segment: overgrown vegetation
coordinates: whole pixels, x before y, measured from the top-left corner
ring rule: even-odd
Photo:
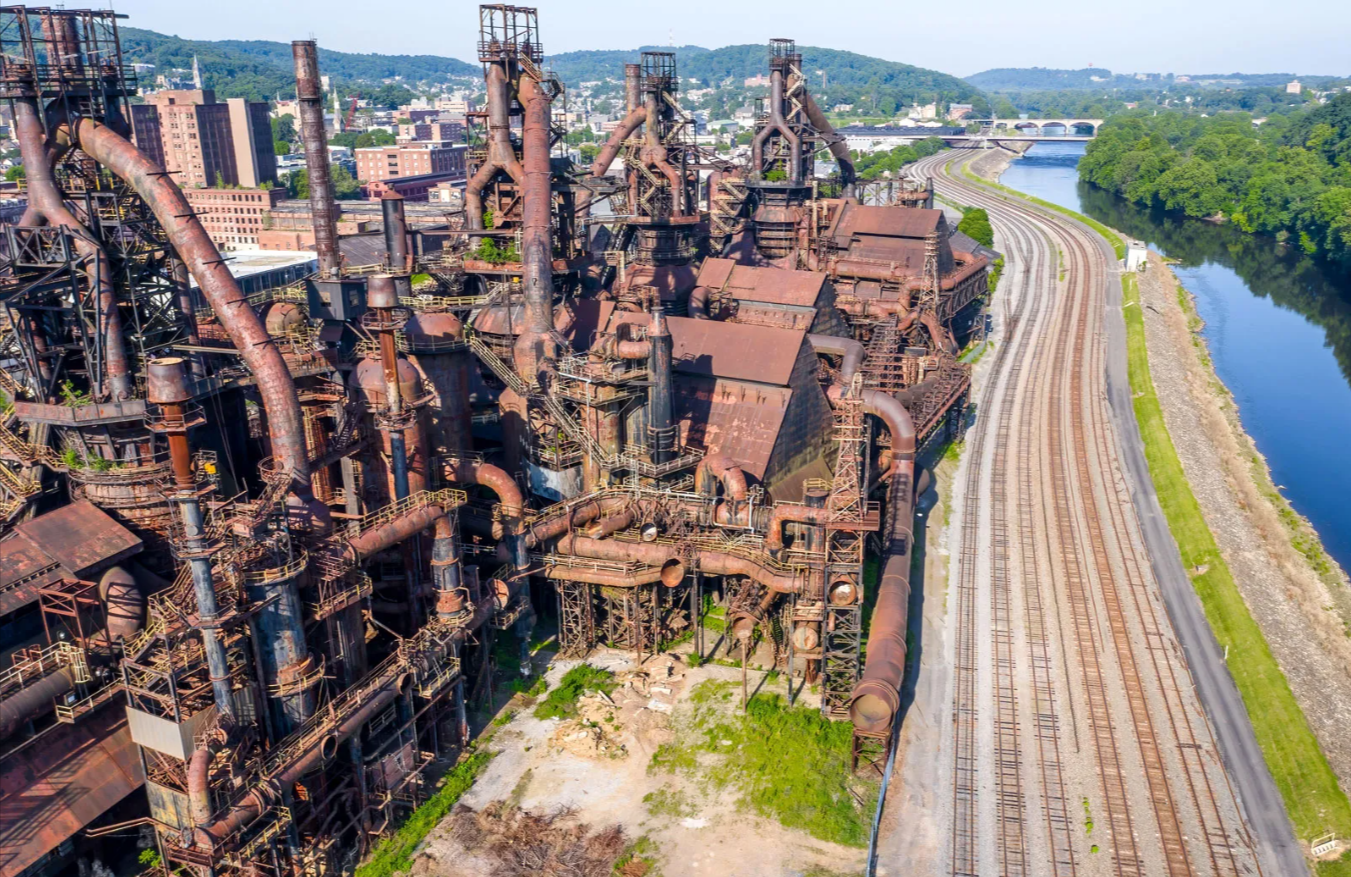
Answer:
[[[486,237],[481,240],[476,252],[476,259],[496,265],[519,262],[521,259],[514,240],[508,240],[504,246],[498,244],[493,238]]]
[[[560,681],[558,686],[549,692],[548,696],[535,707],[534,714],[539,719],[559,718],[564,719],[573,717],[578,713],[577,704],[581,696],[588,691],[599,691],[607,694],[615,689],[614,674],[610,671],[584,663],[571,668]]]
[[[1257,128],[1246,113],[1225,113],[1207,118],[1173,111],[1156,115],[1128,114],[1105,123],[1079,164],[1080,178],[1140,204],[1161,207],[1193,217],[1225,216],[1245,231],[1289,237],[1308,254],[1319,254],[1346,267],[1351,267],[1351,94],[1341,94],[1325,104],[1289,116],[1269,118]]]
[[[792,707],[778,694],[757,694],[749,700],[745,714],[736,709],[736,683],[707,681],[697,686],[675,717],[676,741],[659,747],[649,766],[649,772],[685,775],[713,789],[733,788],[740,792],[743,805],[760,815],[825,841],[858,847],[867,845],[871,815],[879,793],[876,784],[855,777],[851,770],[852,726],[823,718],[818,710],[804,706]]]
[[[988,247],[994,247],[994,236],[988,213],[985,209],[972,207],[961,207],[962,217],[957,226],[957,231],[967,235],[978,243]]]
[[[493,754],[481,749],[472,753],[446,774],[439,789],[427,802],[415,809],[395,833],[379,841],[367,861],[356,868],[355,877],[388,877],[411,868],[415,852],[426,836],[449,812],[491,761]]]
[[[1005,260],[1003,256],[999,256],[995,260],[991,267],[988,277],[988,288],[990,293],[995,292],[1002,275],[1005,265]]]

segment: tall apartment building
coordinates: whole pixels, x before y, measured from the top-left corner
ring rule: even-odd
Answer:
[[[276,182],[276,164],[267,104],[232,98],[223,103],[217,102],[212,89],[162,91],[149,96],[146,104],[132,107],[133,136],[138,146],[164,167],[183,188],[204,188],[221,184],[254,188]]]
[[[464,176],[466,146],[440,147],[442,146],[409,144],[404,146],[362,148],[355,150],[357,169],[357,179],[362,182],[378,181],[394,178],[429,175]]]

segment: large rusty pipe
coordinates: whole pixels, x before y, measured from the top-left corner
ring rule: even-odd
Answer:
[[[224,264],[217,249],[176,184],[128,141],[106,126],[84,118],[77,125],[77,143],[84,152],[132,186],[152,210],[227,333],[255,377],[266,414],[274,456],[291,471],[294,491],[304,500],[310,497],[309,461],[304,437],[302,412],[293,381],[280,351]]]
[[[775,506],[767,524],[765,546],[772,554],[776,554],[784,549],[784,525],[789,522],[810,524],[821,526],[831,521],[834,513],[828,509],[786,504],[781,503]]]
[[[678,583],[677,570],[683,575],[684,563],[673,546],[656,543],[627,542],[610,539],[596,539],[575,535],[562,537],[554,547],[558,554],[622,562],[641,563],[669,571],[663,582]],[[703,572],[714,575],[734,575],[747,576],[775,593],[802,593],[807,587],[806,573],[779,573],[754,560],[709,549],[694,551],[694,557]]]
[[[35,99],[24,98],[14,101],[15,133],[24,162],[30,206],[44,223],[64,228],[72,236],[91,286],[95,289],[103,342],[104,362],[108,383],[102,390],[115,401],[129,399],[133,392],[130,363],[110,263],[103,248],[68,208],[54,177],[43,128],[41,111]]]
[[[523,534],[526,546],[533,548],[544,542],[557,538],[605,515],[621,511],[629,501],[624,497],[604,497],[597,499],[591,499],[570,507],[565,514],[549,518],[526,528]]]
[[[431,527],[447,513],[442,506],[433,504],[415,508],[359,535],[347,540],[347,546],[359,562],[365,561],[377,553],[399,544]]]
[[[545,566],[545,575],[552,580],[577,582],[616,588],[629,589],[639,586],[653,584],[663,581],[664,569],[655,567],[632,573],[609,572],[581,566],[555,564]]]
[[[525,540],[521,535],[521,520],[524,510],[524,497],[518,484],[504,469],[488,463],[465,459],[451,459],[445,461],[445,474],[448,479],[457,483],[478,485],[487,488],[497,495],[502,514],[504,535],[512,561],[520,569],[529,563],[526,555]]]
[[[482,192],[499,171],[506,173],[520,188],[525,186],[525,170],[516,157],[510,138],[510,85],[502,63],[493,63],[488,66],[485,77],[488,127],[487,160],[467,183],[464,198],[466,227],[476,230],[484,229]]]
[[[853,197],[856,173],[850,152],[844,138],[838,135],[809,92],[804,89],[802,93],[804,109],[809,120],[826,142],[829,150],[839,166],[841,183],[844,188],[845,197]]]
[[[462,586],[461,559],[455,532],[448,515],[443,515],[435,520],[432,553],[432,579],[438,593],[437,611],[439,618],[448,619],[460,616],[464,611],[467,596]]]
[[[842,356],[837,382],[842,388],[849,386],[863,361],[866,352],[862,343],[854,339],[813,333],[807,337],[815,353]]]
[[[335,197],[331,176],[324,123],[324,97],[318,62],[316,42],[311,39],[292,42],[292,47],[301,133],[307,168],[310,205],[320,276],[327,279],[339,277],[341,263],[334,215]]]
[[[706,320],[710,318],[708,312],[708,302],[710,291],[707,286],[696,286],[690,294],[687,305],[687,315],[694,319]]]
[[[770,134],[776,131],[789,142],[790,148],[788,177],[791,182],[801,184],[803,180],[801,141],[797,134],[791,130],[783,114],[784,92],[783,71],[776,69],[771,71],[771,93],[769,101],[769,119],[756,135],[752,142],[752,162],[753,172],[758,175],[764,173],[764,148]]]
[[[552,238],[551,234],[552,202],[550,139],[551,98],[535,79],[525,75],[521,80],[520,90],[525,109],[522,137],[525,177],[522,234],[522,256],[526,327],[516,345],[516,363],[518,372],[528,380],[533,380],[542,364],[554,360],[555,353],[552,341],[554,292],[552,269]]]
[[[210,767],[216,755],[226,742],[224,733],[211,733],[200,747],[195,749],[189,759],[187,774],[187,787],[189,816],[195,826],[205,826],[210,822],[213,811],[210,792]]]
[[[910,592],[910,572],[913,537],[913,483],[914,462],[912,457],[898,460],[890,490],[890,535],[868,636],[867,656],[862,677],[853,689],[849,709],[856,731],[873,736],[884,736],[890,729],[900,705],[900,688],[904,675],[907,650],[906,641]]]
[[[605,175],[627,139],[645,122],[647,115],[646,107],[640,106],[627,114],[599,151],[588,174],[589,178],[598,178]],[[588,216],[593,195],[589,191],[584,193],[577,199],[577,211],[581,217]]]
[[[8,737],[29,721],[53,709],[52,700],[70,691],[76,686],[70,670],[59,669],[0,701],[0,741]]]

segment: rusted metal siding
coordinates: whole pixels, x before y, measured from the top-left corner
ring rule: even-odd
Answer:
[[[41,745],[26,746],[0,763],[0,877],[13,877],[81,830],[143,784],[139,755],[120,710],[106,707],[77,725],[57,725],[45,736]]]

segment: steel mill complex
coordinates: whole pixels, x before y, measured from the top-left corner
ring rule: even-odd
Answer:
[[[395,190],[382,197],[383,248],[359,265],[339,239],[316,42],[292,44],[317,270],[301,282],[246,296],[173,176],[133,145],[129,105],[137,87],[112,11],[10,7],[0,10],[0,97],[11,106],[27,178],[29,206],[0,244],[0,639],[1,875],[36,873],[104,825],[152,824],[163,860],[205,874],[318,874],[343,868],[426,797],[426,766],[469,743],[468,708],[486,693],[494,641],[527,642],[538,617],[557,625],[560,654],[581,657],[600,644],[650,654],[685,631],[708,593],[725,603],[731,640],[771,639],[783,668],[820,685],[823,712],[854,727],[856,760],[885,758],[904,672],[917,451],[960,428],[971,380],[955,354],[982,327],[990,253],[951,229],[926,183],[856,184],[849,151],[813,98],[793,40],[769,41],[768,86],[747,162],[695,145],[673,52],[644,52],[622,70],[628,112],[589,168],[568,160],[552,115],[567,93],[546,67],[533,8],[481,6],[478,47],[488,98],[470,115],[464,205],[445,226],[416,228]]]

